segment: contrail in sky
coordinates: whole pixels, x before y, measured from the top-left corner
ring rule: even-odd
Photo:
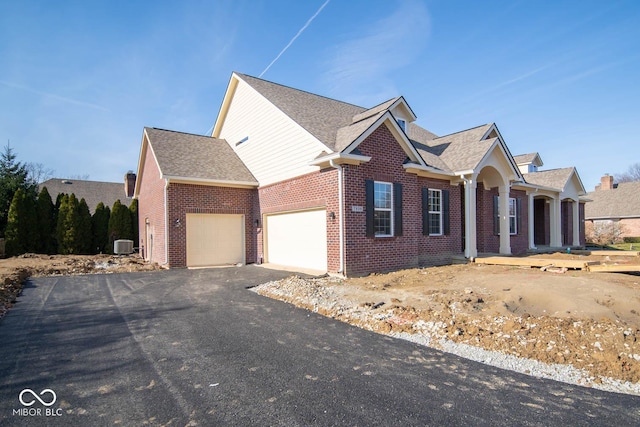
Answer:
[[[40,91],[32,88],[5,81],[0,80],[0,84],[9,87],[19,89],[43,96],[59,100],[65,102],[77,105],[91,108],[104,111],[109,111],[108,109],[103,107],[99,105],[57,95],[52,93]]]
[[[311,23],[320,13],[324,8],[331,0],[326,0],[310,19],[306,23],[280,52],[276,57],[262,72],[258,77],[262,77],[270,68],[285,52],[295,41],[306,29]]]

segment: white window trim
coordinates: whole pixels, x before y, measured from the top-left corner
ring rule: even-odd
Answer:
[[[511,205],[513,202],[513,210],[514,214],[512,215],[509,213],[508,220],[509,218],[509,229],[510,235],[517,235],[518,231],[517,216],[518,216],[517,207],[517,203],[515,198],[509,198],[509,212],[511,211]],[[514,230],[512,233],[511,229],[511,218],[513,218]]]
[[[406,126],[407,122],[405,119],[401,118],[397,118],[396,120],[398,124],[399,127],[406,133],[407,131]]]
[[[430,220],[428,225],[429,227],[429,236],[443,236],[443,216],[442,207],[443,209],[442,202],[442,190],[436,189],[429,189],[428,199],[429,205],[429,215],[435,214],[439,214],[439,227],[440,233],[431,233],[431,227]],[[440,209],[437,211],[431,210],[431,192],[437,192],[440,194],[439,198],[440,202]]]
[[[390,212],[390,234],[376,234],[374,230],[374,237],[378,238],[379,237],[385,238],[386,237],[393,237],[394,235],[394,191],[393,184],[388,182],[378,181],[374,181],[374,198],[373,202],[374,208],[374,215],[376,211]],[[382,184],[390,186],[390,208],[377,208],[375,201],[375,184]]]

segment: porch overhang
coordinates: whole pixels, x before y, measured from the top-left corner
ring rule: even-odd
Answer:
[[[362,163],[370,162],[371,158],[370,156],[366,156],[354,154],[347,154],[340,152],[342,153],[334,153],[317,158],[310,162],[309,164],[313,166],[318,166],[322,169],[332,166],[330,165],[333,160],[333,164],[340,165],[359,165]]]

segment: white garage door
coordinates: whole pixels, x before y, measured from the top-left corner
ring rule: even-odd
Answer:
[[[326,221],[326,209],[291,213],[270,215],[266,217],[266,259],[268,263],[314,270],[327,271],[327,244]]]
[[[186,214],[187,267],[194,267],[224,265],[245,263],[244,232],[244,215],[206,214]]]

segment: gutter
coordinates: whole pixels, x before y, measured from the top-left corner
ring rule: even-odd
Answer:
[[[344,219],[343,182],[344,179],[343,176],[344,171],[342,166],[334,162],[334,159],[330,159],[329,162],[330,166],[337,169],[338,173],[338,180],[339,212],[339,251],[340,265],[338,273],[344,274]]]

